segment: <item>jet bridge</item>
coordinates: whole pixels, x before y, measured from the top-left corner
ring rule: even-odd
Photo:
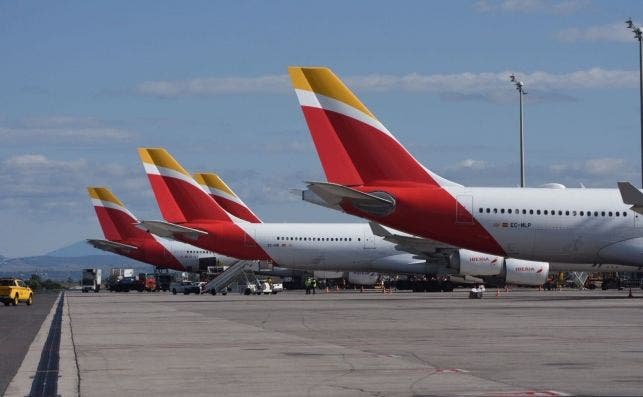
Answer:
[[[244,282],[248,285],[257,285],[257,290],[261,291],[261,283],[254,273],[253,268],[255,264],[251,261],[243,261],[241,260],[236,262],[219,275],[210,281],[204,288],[204,292],[209,292],[214,295],[217,293],[227,293],[227,287],[232,283],[240,281]]]

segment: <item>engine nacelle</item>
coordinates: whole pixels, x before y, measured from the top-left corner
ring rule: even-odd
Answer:
[[[464,249],[459,249],[450,256],[449,261],[449,267],[457,270],[460,275],[485,276],[493,276],[502,274],[503,268],[503,257],[476,252]]]
[[[531,285],[542,285],[547,281],[549,270],[549,263],[509,258],[505,260],[505,281],[510,284]]]
[[[349,283],[357,285],[364,285],[371,286],[375,284],[380,277],[379,273],[371,272],[348,272],[348,279]]]

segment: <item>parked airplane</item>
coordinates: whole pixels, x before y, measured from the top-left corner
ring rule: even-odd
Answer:
[[[619,183],[619,189],[475,188],[463,186],[440,177],[420,164],[375,117],[330,69],[318,67],[290,67],[289,73],[328,181],[308,183],[309,188],[324,205],[418,236],[442,243],[499,256],[509,256],[533,261],[583,263],[611,263],[639,266],[643,265],[643,194],[629,183]]]
[[[180,242],[156,236],[135,226],[139,222],[119,199],[106,187],[89,187],[88,192],[106,240],[96,239],[88,239],[87,242],[96,248],[114,253],[147,263],[157,267],[183,271],[191,271],[205,270],[206,266],[229,265],[239,260],[221,255],[217,255],[210,251]]]
[[[250,219],[260,221],[245,204],[237,205],[230,214],[223,210],[211,194],[213,188],[220,190],[219,178],[214,175],[208,177],[197,173],[198,184],[165,149],[140,149],[139,152],[165,221],[141,221],[142,225],[154,233],[176,239],[231,256],[246,259],[271,260],[279,266],[308,270],[375,271],[390,273],[449,274],[466,278],[470,276],[500,276],[510,283],[537,285],[545,282],[549,269],[549,264],[511,259],[464,250],[442,244],[432,244],[424,239],[391,230],[376,224],[365,225],[351,224],[250,223],[243,220],[247,214],[252,214]],[[243,203],[227,185],[227,201]]]

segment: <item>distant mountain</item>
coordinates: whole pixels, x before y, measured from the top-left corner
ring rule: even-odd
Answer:
[[[92,255],[69,257],[43,256],[37,256],[17,258],[4,258],[0,259],[0,277],[7,276],[11,276],[23,278],[28,278],[33,274],[38,274],[42,279],[62,280],[66,280],[70,278],[73,280],[80,280],[82,268],[100,268],[105,278],[110,274],[110,268],[133,268],[135,273],[142,272],[149,273],[154,271],[154,267],[148,264],[130,259],[126,257],[113,254],[104,255],[100,254],[96,255]]]
[[[84,240],[77,242],[72,244],[43,254],[43,256],[58,257],[65,257],[69,258],[74,257],[92,256],[101,255],[109,255],[114,256],[115,254],[111,253],[101,250],[97,249],[90,245]]]

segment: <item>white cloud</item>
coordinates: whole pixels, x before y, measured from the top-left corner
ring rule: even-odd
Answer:
[[[83,144],[92,143],[121,142],[130,140],[133,135],[130,131],[110,126],[103,122],[94,118],[85,117],[66,116],[37,117],[23,119],[12,125],[0,125],[0,140],[8,144],[24,143],[33,144],[33,142],[59,144],[79,143]]]
[[[625,24],[621,22],[604,25],[590,26],[582,28],[575,27],[562,30],[555,35],[560,41],[573,43],[574,42],[632,42],[634,38],[632,32],[626,28]]]
[[[184,96],[214,95],[227,94],[260,93],[267,93],[284,92],[289,83],[286,75],[265,75],[251,78],[235,77],[219,78],[215,77],[207,78],[199,78],[187,80],[175,81],[149,81],[141,83],[134,89],[138,94],[169,98]]]
[[[591,3],[587,0],[561,0],[557,1],[549,0],[503,0],[499,1],[485,0],[481,0],[473,3],[473,9],[478,12],[488,13],[497,11],[509,13],[540,13],[558,15],[567,15],[575,13],[587,7]]]
[[[42,154],[22,154],[8,157],[0,160],[0,193],[0,208],[22,214],[28,217],[45,220],[84,217],[91,212],[85,188],[91,185],[107,185],[115,189],[116,193],[122,192],[128,197],[137,198],[142,187],[148,186],[144,174],[138,169],[127,169],[116,163],[93,163],[85,159],[65,160],[54,160]]]
[[[470,170],[483,170],[487,168],[489,164],[485,160],[464,159],[451,166],[445,167],[445,170],[449,172],[455,171]]]
[[[513,100],[514,93],[508,80],[510,74],[515,73],[526,82],[530,101],[559,101],[573,99],[567,94],[561,93],[574,89],[608,89],[633,87],[637,85],[638,75],[636,71],[622,70],[610,70],[599,68],[592,68],[568,73],[552,73],[543,71],[527,72],[504,71],[498,72],[468,72],[453,74],[427,74],[413,73],[402,75],[374,74],[346,77],[346,83],[352,88],[360,92],[389,92],[394,91],[435,93],[448,100],[481,100],[495,102],[504,102]],[[186,81],[159,81],[142,83],[135,90],[138,94],[169,98],[188,96],[223,95],[257,93],[288,93],[292,90],[287,75],[267,75],[262,77],[205,78]]]
[[[615,177],[620,174],[629,172],[631,167],[629,165],[624,159],[618,158],[596,158],[578,162],[549,165],[549,170],[556,174],[573,173],[583,173],[593,177],[600,177],[614,175]]]

